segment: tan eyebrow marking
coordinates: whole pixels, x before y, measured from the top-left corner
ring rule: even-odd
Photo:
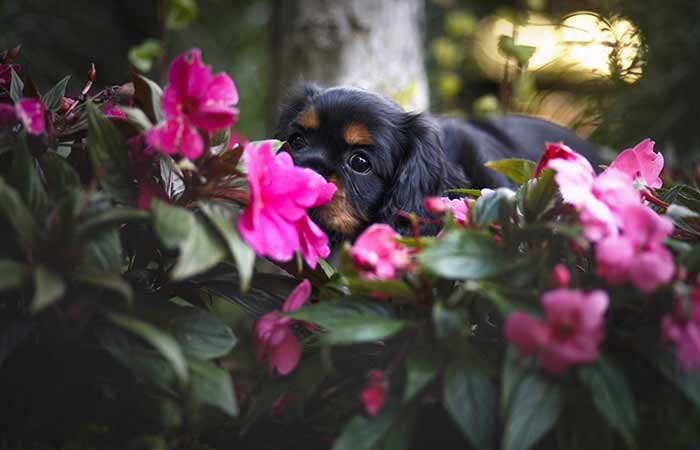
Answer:
[[[310,106],[303,111],[297,116],[296,121],[299,125],[307,129],[315,129],[319,128],[320,120],[317,112],[313,106]]]
[[[374,143],[371,135],[367,127],[359,123],[351,122],[345,127],[343,136],[345,141],[349,145],[371,145]]]

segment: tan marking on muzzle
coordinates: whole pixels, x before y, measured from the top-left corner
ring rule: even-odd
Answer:
[[[297,116],[296,121],[299,125],[307,129],[315,129],[319,128],[320,124],[320,120],[317,112],[313,106],[309,106]]]
[[[318,215],[322,225],[331,230],[336,231],[348,236],[353,236],[363,227],[364,221],[361,216],[350,203],[347,198],[345,189],[342,182],[336,175],[332,175],[328,180],[336,185],[337,189],[330,202],[318,208]]]
[[[366,126],[355,122],[351,122],[345,127],[343,135],[345,142],[349,145],[372,145],[373,141],[372,137],[369,131]]]

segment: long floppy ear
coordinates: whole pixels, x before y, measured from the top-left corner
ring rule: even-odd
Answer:
[[[273,136],[276,139],[284,138],[288,133],[289,127],[294,120],[308,105],[313,97],[322,92],[322,88],[313,84],[303,84],[291,90],[284,104],[280,107],[279,114],[279,118]]]
[[[463,174],[448,163],[440,143],[438,127],[422,114],[406,113],[400,125],[407,143],[402,159],[399,163],[382,208],[379,213],[379,221],[390,224],[402,235],[409,235],[413,232],[410,221],[398,215],[397,211],[414,213],[423,218],[432,217],[424,203],[426,197],[437,195],[447,195],[447,189],[467,186]],[[436,225],[422,224],[420,228],[421,234],[436,234],[438,230]]]

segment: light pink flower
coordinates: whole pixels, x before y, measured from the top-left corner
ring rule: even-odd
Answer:
[[[40,99],[30,98],[22,98],[15,105],[15,113],[17,118],[22,124],[29,134],[38,135],[43,133],[46,127],[45,115],[46,111],[43,103]]]
[[[643,292],[651,292],[661,283],[670,281],[673,275],[675,267],[673,257],[669,250],[664,247],[663,242],[673,231],[673,224],[669,218],[659,215],[645,205],[639,203],[626,206],[621,212],[623,231],[621,235],[607,237],[596,244],[596,273],[609,283],[615,285],[630,281]]]
[[[608,305],[608,295],[603,291],[598,290],[587,293],[578,290],[559,288],[545,293],[541,300],[545,313],[545,320],[517,310],[506,319],[505,332],[507,338],[520,349],[523,356],[538,352],[538,360],[543,367],[556,374],[563,374],[570,365],[595,361],[598,357],[598,347],[604,336],[603,329],[603,318]]]
[[[259,255],[267,256],[278,261],[289,261],[293,256],[295,251],[300,250],[310,267],[314,268],[318,257],[326,258],[330,252],[327,235],[309,218],[306,209],[319,206],[330,201],[336,189],[335,184],[326,182],[322,176],[310,169],[294,166],[290,155],[285,152],[273,154],[271,142],[265,142],[257,148],[249,143],[244,150],[245,164],[250,191],[250,203],[245,209],[239,221],[239,228],[243,237]]]
[[[700,368],[700,292],[696,289],[692,294],[691,299],[689,304],[681,300],[676,300],[674,307],[673,312],[664,316],[661,325],[661,332],[663,339],[673,342],[676,347],[676,354],[679,361],[686,370],[696,369]]]
[[[282,316],[279,310],[273,310],[263,316],[255,322],[253,340],[258,348],[257,357],[259,362],[267,357],[269,371],[276,369],[281,375],[287,375],[296,367],[300,359],[302,350],[301,346],[290,327],[294,321],[290,317]],[[311,294],[311,284],[308,280],[304,280],[295,288],[285,301],[282,308],[282,312],[290,312],[300,309]]]
[[[368,414],[375,417],[381,410],[385,402],[389,386],[383,372],[374,368],[368,374],[368,383],[362,391],[361,394],[361,398]]]
[[[465,225],[467,221],[467,217],[469,210],[468,205],[465,198],[451,199],[447,197],[427,197],[425,200],[425,204],[429,211],[436,214],[445,214],[448,210],[451,211],[455,219],[458,224]]]
[[[618,170],[627,174],[634,180],[652,188],[660,188],[662,185],[662,181],[659,176],[664,166],[664,159],[662,153],[654,153],[654,141],[647,138],[642,141],[633,148],[625,150],[619,154],[615,160],[611,163],[610,168]]]
[[[550,167],[549,162],[555,159],[560,159],[571,162],[578,166],[585,172],[594,176],[595,173],[589,161],[583,156],[573,150],[562,142],[557,143],[547,142],[546,147],[537,165],[533,174],[533,178],[539,177],[544,170]]]
[[[149,131],[148,136],[149,143],[170,154],[179,153],[191,159],[197,159],[203,152],[203,141],[197,128],[210,132],[231,126],[235,121],[238,111],[234,106],[238,101],[238,95],[234,82],[228,75],[221,73],[212,76],[211,67],[202,63],[200,49],[191,49],[174,60],[169,69],[169,83],[164,91],[162,106],[168,119]]]
[[[386,224],[373,224],[358,236],[351,250],[351,255],[355,263],[360,269],[360,274],[363,278],[388,280],[396,277],[399,271],[410,267],[412,263],[409,249],[397,241],[401,236],[390,226]]]

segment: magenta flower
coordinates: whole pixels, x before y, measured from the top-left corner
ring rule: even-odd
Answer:
[[[358,236],[351,250],[351,255],[355,263],[360,269],[360,274],[363,278],[386,280],[395,278],[400,270],[409,268],[412,264],[409,249],[397,241],[401,236],[390,226],[386,224],[373,224]]]
[[[267,256],[278,261],[289,261],[293,256],[295,251],[300,250],[310,267],[314,268],[319,257],[324,258],[329,255],[328,236],[309,218],[306,209],[319,206],[330,201],[336,189],[335,184],[326,182],[322,176],[310,169],[294,166],[290,155],[285,152],[274,155],[271,142],[265,142],[257,148],[249,143],[244,150],[245,165],[250,192],[250,202],[243,212],[239,221],[239,229],[246,242],[260,255]]]
[[[11,69],[13,69],[18,75],[22,67],[18,64],[0,64],[0,85],[10,85],[12,77],[11,74]]]
[[[681,300],[677,300],[671,313],[664,316],[661,325],[661,332],[663,339],[673,342],[676,347],[676,354],[679,361],[686,370],[696,369],[700,368],[700,292],[696,289],[693,293],[689,304]]]
[[[108,104],[103,105],[102,110],[106,116],[123,118],[127,118],[127,115],[118,106],[111,102],[106,103]]]
[[[429,197],[425,199],[425,204],[429,211],[436,214],[444,214],[449,210],[451,210],[456,222],[461,225],[465,225],[467,222],[467,217],[469,209],[466,199],[462,198],[456,199],[450,199],[447,197]]]
[[[368,382],[361,393],[361,398],[367,412],[370,416],[376,416],[381,410],[385,402],[389,386],[383,372],[377,369],[373,369],[367,374]]]
[[[619,154],[615,160],[611,163],[610,168],[616,169],[629,175],[632,179],[649,187],[654,188],[660,188],[662,185],[662,181],[659,176],[664,166],[664,159],[662,153],[654,153],[654,141],[647,138],[642,141],[633,148],[625,150]]]
[[[587,293],[578,290],[559,288],[545,293],[541,299],[545,314],[545,320],[520,311],[513,312],[507,319],[505,325],[505,332],[507,339],[517,346],[523,355],[538,353],[538,360],[543,367],[556,374],[563,374],[569,366],[594,361],[598,358],[598,347],[604,336],[603,329],[603,318],[608,305],[608,295],[603,291],[598,290]]]
[[[300,359],[302,350],[301,346],[290,327],[294,321],[290,317],[282,316],[279,310],[274,310],[262,316],[255,323],[253,340],[258,348],[257,359],[261,362],[264,358],[268,358],[268,366],[270,373],[274,368],[282,375],[287,375],[296,367]],[[304,280],[292,291],[283,304],[282,312],[291,312],[301,308],[311,293],[311,284],[308,280]]]
[[[643,292],[651,292],[661,283],[670,281],[673,275],[675,267],[673,257],[669,250],[664,247],[663,242],[673,231],[673,224],[669,218],[659,215],[645,205],[639,203],[626,206],[622,211],[623,225],[623,231],[621,235],[607,237],[597,243],[595,256],[597,265],[596,273],[610,284],[616,285],[630,281]]]
[[[174,60],[169,69],[169,83],[165,89],[162,101],[162,108],[168,118],[148,132],[148,143],[170,154],[179,153],[190,159],[197,159],[203,152],[204,143],[198,129],[211,132],[231,126],[235,121],[238,111],[234,106],[238,101],[238,95],[234,82],[228,75],[221,73],[212,76],[211,67],[202,63],[200,49],[191,49]]]
[[[561,142],[557,143],[547,142],[546,147],[533,173],[533,178],[537,178],[546,169],[550,167],[549,162],[555,159],[561,159],[573,162],[585,172],[594,176],[595,173],[590,163],[586,158],[565,145]]]
[[[43,133],[46,127],[46,121],[45,116],[46,112],[44,104],[40,99],[28,98],[22,98],[13,106],[6,104],[0,104],[0,128],[8,127],[19,120],[28,133],[35,135],[39,135]]]
[[[552,273],[552,277],[557,285],[561,287],[564,287],[568,285],[571,279],[571,275],[569,271],[565,265],[559,262],[553,269]]]

